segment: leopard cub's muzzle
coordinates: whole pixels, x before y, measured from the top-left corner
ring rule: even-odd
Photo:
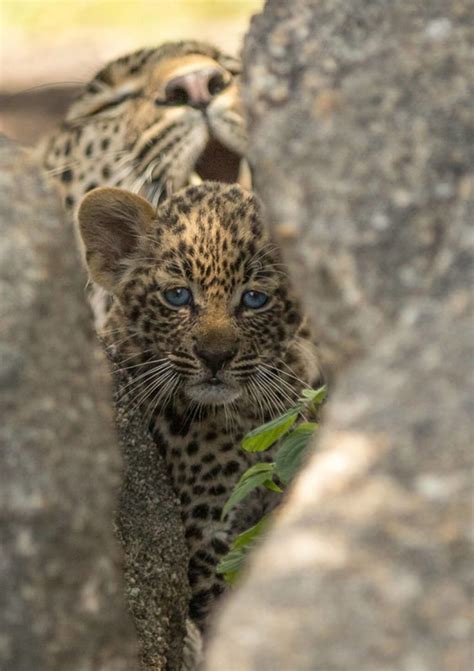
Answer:
[[[209,371],[211,375],[210,381],[214,383],[219,382],[218,373],[223,370],[230,361],[234,358],[238,351],[236,346],[226,347],[226,346],[216,349],[201,347],[196,344],[194,348],[194,352],[198,358],[202,361],[205,366]]]
[[[186,388],[187,395],[193,400],[207,404],[218,405],[231,402],[237,399],[241,393],[238,382],[233,378],[231,366],[239,350],[239,344],[237,336],[231,327],[209,329],[203,328],[194,335],[192,350],[199,367],[199,373],[193,376]]]

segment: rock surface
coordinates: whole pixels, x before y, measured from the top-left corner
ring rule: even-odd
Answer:
[[[319,334],[327,363],[339,369],[354,358],[370,351],[382,331],[394,327],[401,317],[411,318],[430,303],[446,302],[449,294],[461,301],[467,299],[467,248],[469,232],[466,222],[472,206],[474,153],[472,104],[474,92],[474,6],[468,1],[425,0],[375,3],[365,0],[351,2],[298,0],[288,3],[283,0],[270,2],[265,13],[255,20],[245,47],[246,104],[250,112],[250,129],[258,189],[267,206],[269,218],[286,251],[288,262]]]
[[[264,12],[254,20],[244,51],[245,83],[257,187],[265,203],[270,224],[283,247],[291,273],[318,332],[326,365],[332,376],[331,396],[313,455],[292,488],[265,542],[254,556],[239,588],[222,609],[208,653],[207,671],[335,671],[362,669],[369,671],[454,671],[471,667],[472,659],[472,513],[473,375],[472,222],[474,187],[472,130],[474,8],[467,0],[387,3],[296,0],[268,0]]]
[[[113,510],[120,472],[120,457],[112,426],[112,410],[106,365],[93,338],[76,257],[72,229],[64,225],[56,194],[48,189],[39,176],[38,170],[13,143],[1,138],[0,181],[0,294],[1,298],[0,383],[0,447],[0,578],[0,668],[4,671],[129,671],[138,668],[135,635],[124,605],[119,546],[112,532]]]
[[[55,193],[41,180],[37,167],[12,143],[1,139],[0,185],[1,267],[0,276],[0,417],[0,508],[1,514],[0,537],[0,668],[5,671],[128,671],[139,667],[155,671],[178,671],[181,667],[189,589],[187,578],[187,554],[178,506],[160,456],[129,396],[119,392],[127,383],[125,371],[117,371],[114,377],[116,422],[123,461],[113,427],[113,408],[109,368],[93,332],[72,227],[65,223]],[[132,615],[139,639],[138,646],[126,606]],[[115,517],[123,554],[113,531]]]
[[[123,389],[130,389],[130,383],[123,371],[114,367],[114,375],[116,394],[116,419],[125,467],[119,502],[117,521],[118,534],[125,554],[125,595],[139,636],[143,668],[152,671],[180,671],[182,660],[190,591],[187,574],[188,556],[179,509],[179,503],[175,498],[165,466],[157,447],[143,424],[142,416],[134,406],[132,394],[124,394]]]

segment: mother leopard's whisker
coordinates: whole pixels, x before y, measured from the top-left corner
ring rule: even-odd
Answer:
[[[129,160],[125,161],[125,159],[122,164],[118,170],[114,174],[114,183],[117,184],[121,182],[124,186],[124,184],[130,175],[134,174],[135,166],[133,161]]]
[[[146,172],[145,173],[139,174],[131,184],[129,188],[129,190],[133,193],[139,193],[148,179]]]
[[[160,182],[156,181],[156,182],[152,183],[151,189],[148,197],[151,203],[154,207],[158,207],[164,188]]]
[[[79,157],[75,159],[71,159],[66,162],[58,164],[54,168],[46,169],[44,173],[54,176],[59,175],[66,170],[77,167],[82,165],[82,159]],[[125,162],[130,161],[127,150],[115,150],[107,152],[101,152],[101,159],[110,158],[114,158],[121,155],[126,155],[120,160]],[[117,167],[120,165],[120,161],[116,163]]]

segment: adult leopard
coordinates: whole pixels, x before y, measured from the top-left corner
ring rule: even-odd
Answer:
[[[59,180],[67,208],[74,210],[83,195],[97,186],[120,186],[143,196],[155,205],[164,197],[184,186],[197,177],[227,182],[238,182],[241,159],[246,153],[247,139],[238,89],[241,61],[205,43],[187,41],[165,44],[157,48],[140,50],[112,61],[97,73],[73,104],[60,127],[41,143],[40,150],[44,167]]]

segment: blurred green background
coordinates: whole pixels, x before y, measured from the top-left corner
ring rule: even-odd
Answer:
[[[264,0],[57,0],[0,0],[0,131],[26,144],[33,143],[55,124],[79,89],[105,62],[117,56],[144,46],[154,46],[166,41],[184,39],[197,39],[210,42],[232,53],[238,53],[251,16],[261,10]]]

